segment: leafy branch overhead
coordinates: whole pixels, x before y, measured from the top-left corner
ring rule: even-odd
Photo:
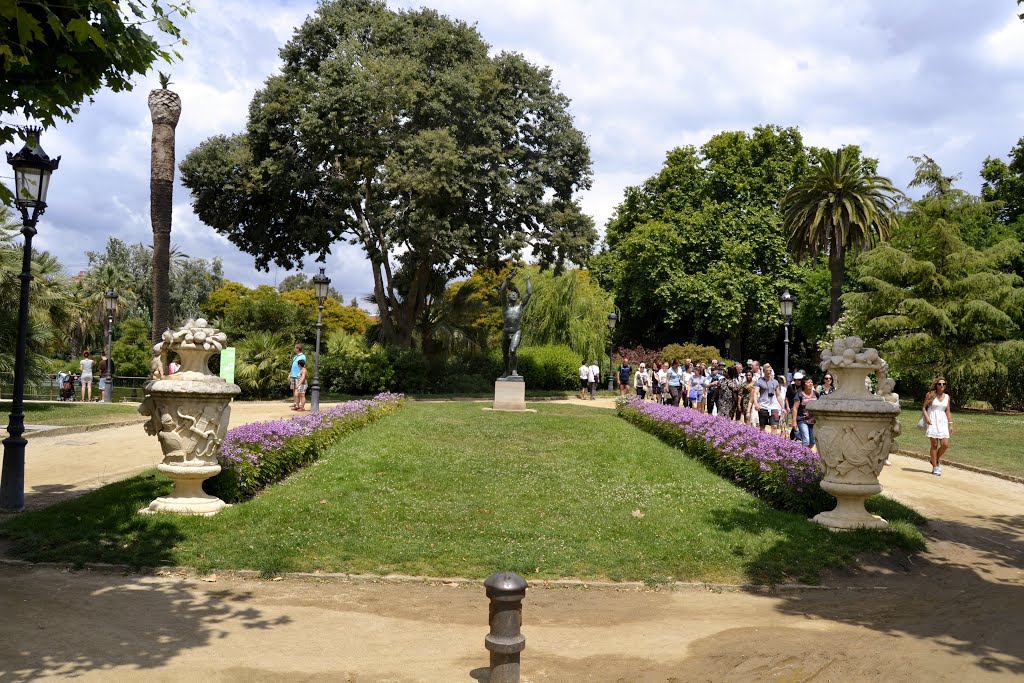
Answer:
[[[429,10],[393,12],[378,0],[337,0],[322,3],[282,50],[283,67],[254,97],[245,134],[213,137],[191,152],[181,165],[183,183],[193,192],[194,208],[201,219],[254,257],[259,268],[300,266],[308,254],[323,259],[340,240],[361,246],[370,260],[382,334],[390,342],[409,344],[433,281],[460,276],[481,265],[492,266],[529,248],[547,266],[583,261],[597,237],[592,220],[581,212],[574,195],[590,186],[591,160],[585,137],[573,124],[568,99],[555,88],[550,70],[530,64],[519,53],[492,54],[475,28]]]
[[[174,47],[187,44],[174,20],[186,17],[194,11],[189,1],[165,5],[158,0],[147,3],[113,0],[63,0],[59,2],[19,0],[0,0],[0,113],[5,119],[0,125],[0,145],[14,141],[18,129],[8,121],[13,117],[35,121],[49,129],[59,120],[71,121],[83,102],[91,99],[101,89],[108,88],[116,92],[133,89],[132,79],[147,72],[156,60],[170,61],[181,56]],[[7,188],[0,185],[0,199],[7,204],[12,198]],[[153,34],[162,34],[171,41],[169,45],[161,45]]]

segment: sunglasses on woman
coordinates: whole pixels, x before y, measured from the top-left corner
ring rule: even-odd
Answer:
[[[937,382],[936,385],[939,386],[946,386],[946,382]]]

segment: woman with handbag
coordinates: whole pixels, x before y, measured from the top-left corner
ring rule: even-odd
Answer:
[[[949,447],[949,442],[953,429],[950,408],[951,401],[949,395],[945,393],[947,383],[944,377],[939,376],[935,379],[922,407],[923,419],[927,427],[926,434],[930,442],[930,459],[932,466],[932,475],[941,476],[941,458]]]
[[[815,389],[813,379],[809,376],[804,376],[801,381],[801,385],[795,397],[793,405],[793,413],[796,417],[797,431],[800,441],[807,447],[815,451],[815,442],[813,428],[816,419],[807,410],[808,404],[818,399],[819,395]]]

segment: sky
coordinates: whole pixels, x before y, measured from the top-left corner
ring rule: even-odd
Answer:
[[[582,205],[601,231],[627,188],[657,173],[668,151],[680,145],[699,145],[722,130],[748,130],[766,123],[800,127],[806,144],[833,147],[854,143],[879,161],[879,171],[904,189],[913,174],[909,155],[929,154],[949,173],[962,173],[962,187],[977,192],[980,166],[987,156],[1006,156],[1024,133],[1024,23],[1017,18],[1016,0],[732,0],[633,0],[439,0],[428,2],[389,1],[395,10],[425,6],[475,25],[494,51],[518,51],[535,64],[549,66],[561,91],[570,98],[577,127],[587,135],[594,163],[594,187],[580,196]],[[158,85],[155,71],[129,92],[102,92],[71,122],[43,134],[46,153],[63,158],[50,186],[49,205],[33,245],[57,255],[71,275],[87,267],[86,250],[101,250],[109,237],[152,244],[149,210],[150,119],[146,94]],[[236,0],[192,0],[197,12],[181,22],[188,44],[179,48],[184,60],[171,66],[173,89],[183,98],[183,112],[177,131],[177,160],[210,136],[243,132],[252,96],[279,67],[278,50],[316,6],[314,1]],[[172,242],[191,257],[222,257],[226,278],[250,285],[275,284],[288,273],[282,270],[256,271],[253,261],[193,215],[189,192],[178,183],[174,195]],[[370,266],[357,247],[338,244],[325,265],[333,286],[347,299],[366,296],[373,289]],[[315,273],[313,259],[308,259],[303,272]]]

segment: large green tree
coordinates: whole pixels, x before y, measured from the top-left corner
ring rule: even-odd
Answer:
[[[282,67],[253,98],[245,134],[213,137],[191,152],[181,164],[182,180],[192,192],[198,217],[255,258],[257,266],[297,267],[308,254],[322,259],[340,239],[361,245],[370,263],[384,340],[410,346],[433,283],[466,274],[473,265],[494,264],[529,247],[544,265],[583,261],[597,236],[591,220],[582,214],[573,195],[590,186],[590,157],[584,135],[574,127],[567,98],[554,86],[550,70],[534,66],[517,53],[493,53],[474,27],[428,10],[392,12],[381,0],[334,0],[321,3],[281,51]]]
[[[11,118],[22,117],[51,128],[58,120],[71,121],[83,102],[105,87],[115,91],[132,90],[132,78],[146,73],[158,58],[170,62],[177,53],[159,44],[153,34],[184,44],[174,20],[185,17],[193,11],[190,2],[95,0],[1,0],[0,5],[0,115],[0,146],[14,140],[17,129]],[[8,204],[12,197],[8,188],[0,184],[0,200]]]
[[[896,218],[895,210],[901,194],[888,179],[879,175],[861,158],[858,148],[847,146],[834,151],[822,150],[818,155],[818,163],[809,168],[782,199],[783,225],[791,251],[799,261],[808,256],[815,258],[823,254],[827,255],[831,276],[830,323],[835,324],[841,315],[843,286],[847,250],[869,248],[880,241],[887,240]]]
[[[754,128],[753,132],[730,131],[717,134],[698,149],[689,145],[670,151],[660,172],[639,186],[629,188],[607,227],[606,248],[589,262],[592,273],[605,287],[611,289],[622,312],[621,340],[659,346],[672,342],[697,341],[721,346],[724,338],[731,338],[733,356],[766,351],[779,328],[778,293],[792,272],[782,231],[779,202],[807,165],[807,153],[798,129],[767,125]]]
[[[881,245],[859,257],[859,280],[862,291],[845,294],[850,324],[870,342],[879,345],[890,364],[907,380],[906,387],[914,390],[925,385],[930,377],[940,373],[955,380],[950,389],[959,404],[973,397],[991,401],[997,397],[971,395],[984,385],[976,381],[979,376],[1006,375],[1005,358],[1020,356],[1019,336],[1024,317],[1024,286],[1009,264],[1023,252],[1020,241],[1010,238],[979,250],[963,239],[963,228],[991,218],[997,206],[952,186],[952,179],[935,172],[938,167],[929,157],[918,157],[914,185],[926,188],[925,196],[911,206],[892,236],[891,243]]]

